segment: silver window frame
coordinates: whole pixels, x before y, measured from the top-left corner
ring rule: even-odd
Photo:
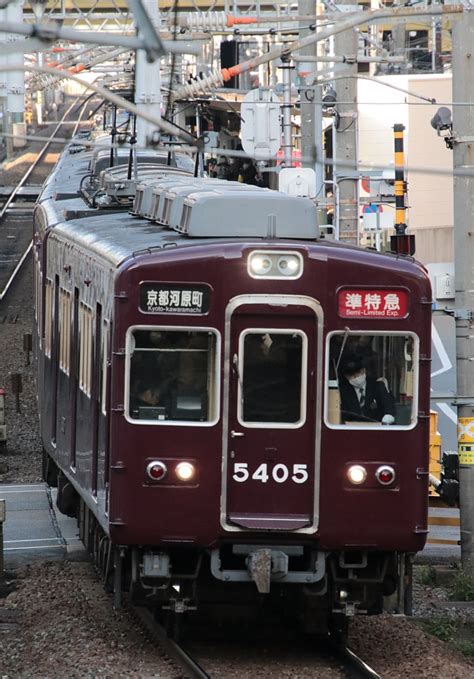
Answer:
[[[249,422],[243,419],[243,397],[241,380],[238,381],[237,397],[238,401],[237,406],[237,420],[240,425],[247,428],[260,429],[298,429],[305,425],[307,418],[307,381],[308,359],[308,338],[305,332],[299,329],[286,328],[282,329],[268,328],[247,328],[240,333],[239,340],[239,374],[244,380],[244,343],[246,335],[255,334],[281,334],[287,335],[296,334],[302,337],[302,352],[301,375],[300,402],[300,417],[297,422],[292,423],[266,422]]]
[[[378,431],[383,430],[389,433],[395,431],[408,431],[413,429],[418,425],[419,378],[419,347],[420,343],[418,335],[411,331],[400,331],[362,330],[351,329],[350,331],[344,330],[331,331],[326,337],[325,352],[324,408],[323,417],[324,424],[330,429],[337,430],[350,431]],[[383,425],[382,423],[362,424],[355,426],[348,424],[336,424],[329,422],[328,416],[329,394],[329,362],[330,352],[329,350],[331,338],[336,335],[343,336],[347,333],[348,336],[358,336],[365,335],[391,337],[396,336],[410,337],[414,340],[413,362],[415,366],[415,371],[413,385],[413,402],[412,421],[410,425]]]
[[[211,427],[216,425],[220,419],[220,388],[221,344],[221,334],[216,328],[199,326],[180,326],[158,325],[133,325],[128,328],[126,332],[125,358],[124,401],[124,416],[127,422],[140,426],[163,426],[196,427]],[[132,333],[137,330],[160,331],[184,331],[212,333],[216,339],[215,355],[214,376],[213,384],[214,388],[214,400],[212,406],[215,415],[214,419],[203,422],[199,421],[173,420],[143,420],[131,418],[129,414],[130,398],[130,373],[131,341]]]

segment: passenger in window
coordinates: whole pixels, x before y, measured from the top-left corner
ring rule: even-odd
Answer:
[[[367,375],[365,363],[357,354],[345,356],[341,362],[339,373],[339,389],[341,397],[341,418],[343,423],[358,422],[373,423],[377,422],[387,425],[395,424],[395,400],[387,387],[385,378],[381,377],[377,379]]]
[[[164,406],[160,388],[157,386],[155,381],[150,379],[143,379],[135,384],[131,391],[130,398],[130,416],[136,419],[158,419],[153,413],[154,409],[158,409],[159,406]]]

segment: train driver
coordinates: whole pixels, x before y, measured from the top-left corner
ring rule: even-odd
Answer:
[[[343,423],[351,422],[372,423],[378,422],[387,425],[395,423],[395,399],[388,389],[384,378],[376,378],[368,376],[363,359],[355,353],[344,357],[339,372],[339,388],[341,399],[341,417]]]

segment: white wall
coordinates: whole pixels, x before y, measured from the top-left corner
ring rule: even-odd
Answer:
[[[452,98],[451,75],[436,74],[432,75],[420,75],[382,76],[379,80],[436,100],[437,104],[427,104],[416,98],[373,81],[358,80],[359,119],[359,161],[387,167],[393,166],[394,156],[393,125],[398,122],[405,126],[405,163],[412,169],[408,174],[407,220],[409,229],[417,235],[417,257],[424,262],[449,261],[453,259],[452,231],[453,221],[453,199],[452,154],[430,125],[430,121],[440,105],[449,104]],[[447,175],[441,176],[416,171],[416,168],[444,168]]]

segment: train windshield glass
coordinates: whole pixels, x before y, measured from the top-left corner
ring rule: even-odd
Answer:
[[[209,331],[155,329],[134,329],[129,337],[129,385],[128,416],[134,420],[196,422],[209,422],[215,419],[216,407],[216,334]]]
[[[305,411],[305,398],[302,392],[303,377],[306,367],[306,336],[299,332],[260,331],[246,331],[241,339],[241,362],[242,371],[241,380],[241,391],[239,419],[242,423],[269,423],[299,426],[304,421]]]
[[[328,341],[328,375],[326,399],[326,422],[330,425],[352,427],[384,427],[388,426],[411,427],[416,423],[418,382],[418,338],[411,334],[366,333],[362,334],[342,332],[331,334]]]

